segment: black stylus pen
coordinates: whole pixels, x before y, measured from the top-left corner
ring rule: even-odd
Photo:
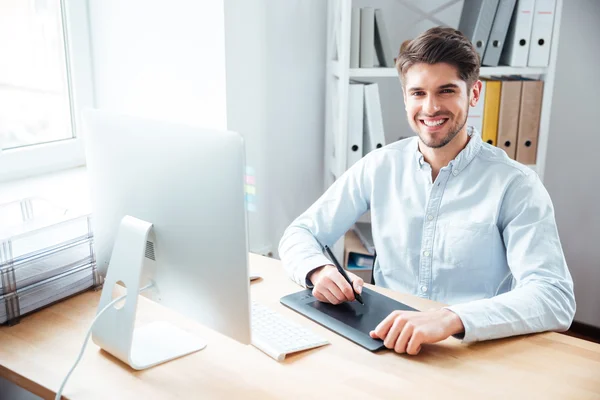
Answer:
[[[350,285],[353,291],[356,300],[363,305],[364,305],[361,295],[357,293],[354,289],[352,282],[348,276],[345,271],[340,265],[337,260],[328,246],[325,246],[325,249],[328,254],[330,258],[333,262],[337,269],[345,279]]]

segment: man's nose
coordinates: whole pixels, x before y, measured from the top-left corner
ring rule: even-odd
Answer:
[[[422,108],[423,113],[429,116],[433,115],[440,110],[440,107],[435,97],[436,96],[427,96],[423,103]]]

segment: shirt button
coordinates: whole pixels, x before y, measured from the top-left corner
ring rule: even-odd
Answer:
[[[455,176],[457,176],[459,172],[458,170],[453,170],[452,174]]]
[[[429,257],[430,256],[430,252],[428,251],[424,251],[423,255],[426,257]]]
[[[423,285],[422,287],[421,285],[421,290],[423,293],[427,292],[428,289],[427,286]]]
[[[434,219],[433,215],[428,215],[427,218],[429,221],[433,220]]]

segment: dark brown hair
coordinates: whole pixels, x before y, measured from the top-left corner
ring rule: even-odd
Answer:
[[[456,29],[445,27],[434,27],[421,34],[413,40],[403,42],[396,63],[396,68],[403,84],[406,71],[415,64],[420,63],[434,64],[439,63],[446,63],[452,65],[457,68],[460,78],[465,81],[469,90],[479,78],[480,64],[480,57],[469,39]]]

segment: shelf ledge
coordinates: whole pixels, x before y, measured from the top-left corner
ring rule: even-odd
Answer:
[[[547,72],[547,68],[541,67],[520,67],[501,66],[497,67],[481,67],[480,72],[480,76],[513,75],[545,75]],[[349,68],[349,78],[368,78],[391,77],[398,78],[398,74],[395,68]],[[337,62],[332,62],[332,66],[331,70],[338,78],[341,72]]]

